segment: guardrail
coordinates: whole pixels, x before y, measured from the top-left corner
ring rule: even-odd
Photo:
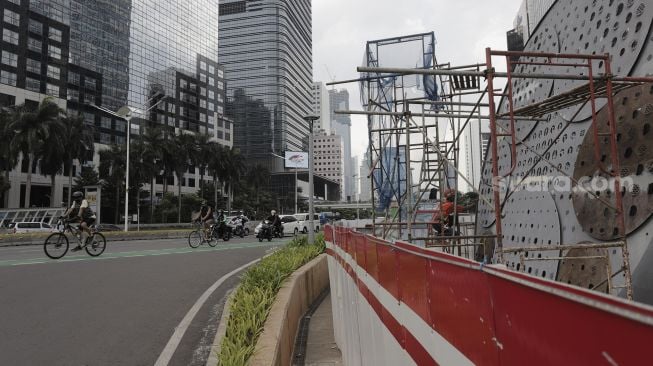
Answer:
[[[531,365],[571,364],[576,365],[638,365],[645,362],[643,351],[653,343],[653,307],[569,285],[512,271],[500,265],[483,265],[475,261],[398,241],[392,243],[342,227],[327,226],[325,230],[332,294],[335,337],[346,364],[392,365],[403,364],[434,365],[438,364]]]

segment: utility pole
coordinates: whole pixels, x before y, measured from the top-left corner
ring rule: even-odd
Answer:
[[[309,244],[315,244],[315,237],[314,210],[314,181],[313,176],[314,172],[313,161],[313,125],[314,121],[318,120],[320,116],[309,115],[304,117],[303,117],[309,124],[309,152],[308,156],[309,174],[309,227],[308,240]]]

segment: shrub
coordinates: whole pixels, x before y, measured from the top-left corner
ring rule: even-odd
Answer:
[[[297,269],[323,252],[325,247],[323,234],[317,234],[315,245],[309,245],[305,236],[297,237],[284,247],[271,255],[263,259],[256,265],[252,267],[243,275],[240,286],[232,298],[226,332],[220,349],[219,360],[219,365],[245,365],[253,353],[256,342],[263,329],[266,320],[277,293],[285,279]]]

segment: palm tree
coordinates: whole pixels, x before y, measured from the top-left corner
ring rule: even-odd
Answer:
[[[67,159],[67,155],[66,151],[69,147],[65,140],[65,134],[64,125],[61,119],[56,120],[58,121],[49,124],[48,127],[49,132],[40,145],[35,158],[40,161],[41,173],[46,176],[49,176],[51,180],[50,207],[55,207],[54,199],[56,190],[55,183],[56,176],[62,172],[62,168]]]
[[[178,191],[178,223],[181,223],[181,203],[182,197],[181,192],[182,180],[184,175],[188,170],[191,165],[190,159],[194,150],[194,135],[186,134],[180,131],[180,133],[172,136],[167,145],[167,148],[171,157],[168,162],[177,179]]]
[[[207,169],[209,173],[213,178],[214,198],[214,202],[217,206],[218,200],[218,182],[224,181],[226,178],[227,168],[225,162],[226,149],[222,146],[216,143],[209,146],[209,154],[210,158],[207,165]]]
[[[250,168],[247,174],[247,178],[250,185],[254,188],[256,196],[256,209],[258,213],[259,198],[260,188],[268,184],[270,176],[269,170],[264,166],[260,164],[256,164],[254,167]]]
[[[110,184],[115,186],[115,202],[114,223],[119,223],[119,212],[121,188],[125,178],[126,160],[126,146],[113,144],[107,149],[99,152],[100,160],[99,172],[101,177]]]
[[[148,127],[145,131],[141,138],[144,144],[143,159],[144,164],[149,163],[150,167],[146,168],[146,172],[150,173],[149,179],[151,183],[150,196],[150,223],[153,223],[154,217],[154,200],[157,175],[162,171],[161,157],[162,153],[162,145],[164,141],[162,130],[156,127]],[[166,178],[164,174],[164,179]]]
[[[246,169],[242,155],[240,153],[239,149],[232,148],[230,149],[226,149],[225,159],[226,171],[226,181],[228,189],[228,193],[227,210],[229,213],[231,210],[231,203],[233,196],[233,190],[234,182],[240,179],[240,176],[243,175]]]
[[[12,144],[11,143],[15,135],[14,129],[10,128],[12,118],[12,111],[4,108],[0,110],[0,169],[4,170],[4,176],[3,183],[0,187],[0,194],[6,192],[10,187],[10,181],[9,176],[10,172],[16,165],[18,160],[19,154],[18,150],[12,148]]]
[[[11,122],[9,128],[15,132],[15,136],[11,143],[11,148],[21,152],[24,160],[27,156],[28,162],[28,168],[24,206],[29,208],[30,202],[32,171],[35,162],[36,152],[40,149],[40,145],[47,139],[51,131],[49,125],[57,122],[63,110],[49,98],[45,98],[39,105],[36,110],[29,110],[24,104],[17,107]]]
[[[93,127],[85,124],[82,114],[72,115],[67,114],[63,120],[63,126],[62,141],[65,148],[65,163],[68,169],[69,187],[68,191],[67,204],[69,207],[71,204],[71,198],[73,182],[73,169],[74,160],[78,160],[81,166],[87,160],[89,156],[93,156],[94,148],[94,136]]]
[[[200,198],[203,199],[203,189],[204,177],[205,171],[209,162],[211,158],[211,153],[212,149],[211,145],[216,143],[211,141],[211,136],[207,134],[196,134],[195,139],[196,151],[192,158],[194,165],[200,169],[200,179],[199,183],[200,193]]]

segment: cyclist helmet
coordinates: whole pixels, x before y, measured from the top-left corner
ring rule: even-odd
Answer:
[[[274,210],[272,210],[271,213],[271,215],[276,215],[276,211]]]
[[[84,196],[83,192],[79,191],[77,191],[72,194],[72,198],[77,201],[80,200],[81,200],[85,197]]]
[[[207,205],[207,201],[205,200],[204,200],[201,202],[201,206],[204,207],[208,206]]]

